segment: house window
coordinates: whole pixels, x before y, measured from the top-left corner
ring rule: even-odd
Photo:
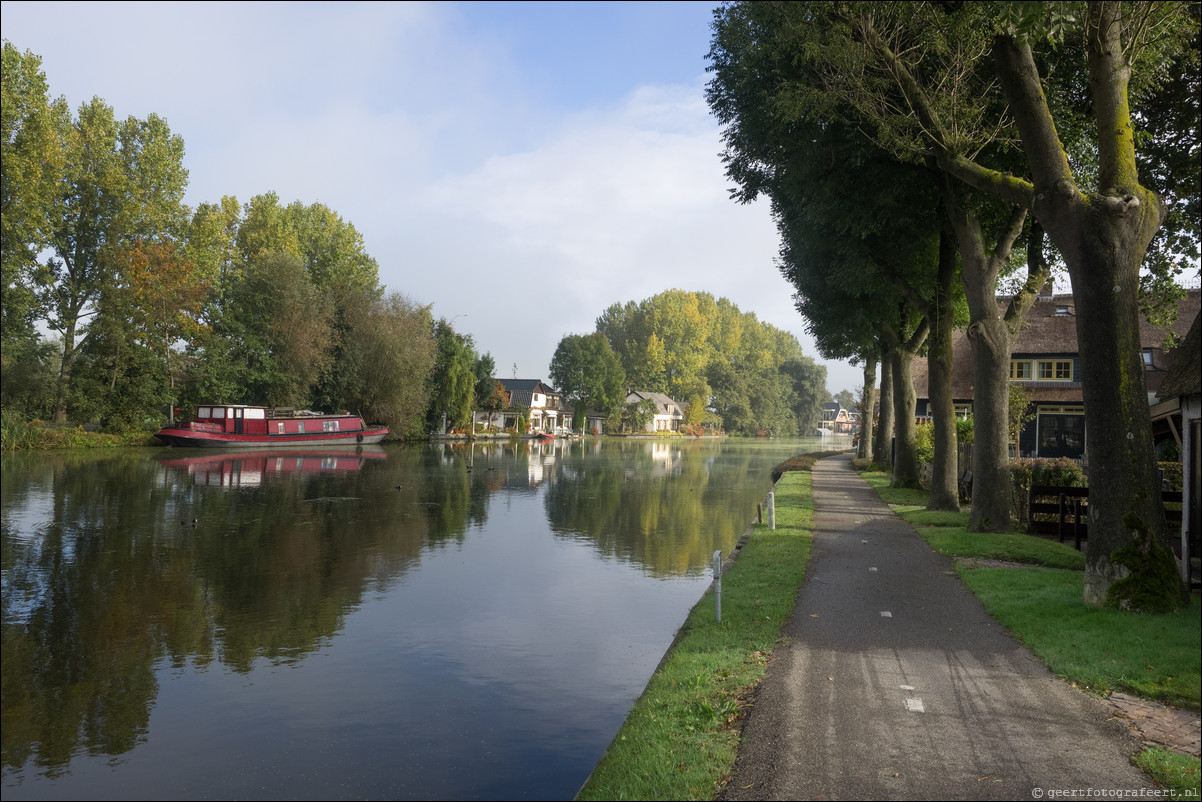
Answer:
[[[1067,316],[1070,314],[1068,305],[1059,305],[1056,307],[1055,316]]]
[[[1032,363],[1028,360],[1011,360],[1010,367],[1010,380],[1029,380],[1033,378],[1032,371]]]
[[[972,414],[972,403],[956,403],[953,405],[955,418],[969,418]]]
[[[1060,414],[1046,414],[1042,407],[1038,419],[1038,457],[1064,457],[1079,459],[1085,454],[1085,420],[1083,414],[1068,413],[1068,409],[1081,409],[1065,407]]]
[[[1042,381],[1072,381],[1072,362],[1068,360],[1047,360],[1038,362],[1038,379]]]
[[[1155,368],[1154,356],[1153,349],[1148,348],[1143,350],[1143,361],[1146,370],[1151,370]]]

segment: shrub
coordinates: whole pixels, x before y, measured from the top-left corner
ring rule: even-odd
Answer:
[[[1013,459],[1009,462],[1013,488],[1014,517],[1025,524],[1028,520],[1027,506],[1029,489],[1033,486],[1046,485],[1061,487],[1087,487],[1087,477],[1079,464],[1070,459],[1063,458],[1029,458]]]
[[[915,443],[918,461],[922,463],[929,463],[934,461],[934,423],[930,421],[924,421],[916,425],[915,434]],[[957,445],[968,445],[973,443],[974,437],[974,427],[972,417],[956,418],[956,433]]]
[[[923,463],[929,463],[934,461],[934,424],[930,421],[924,421],[916,425],[915,430],[915,446],[918,462]]]
[[[1010,461],[1010,468],[1015,491],[1025,494],[1032,485],[1048,485],[1064,487],[1079,487],[1086,486],[1086,477],[1082,467],[1071,459],[1062,458],[1031,458],[1015,459]]]
[[[956,433],[958,445],[971,445],[974,441],[974,419],[970,416],[962,418],[957,418],[956,425]]]

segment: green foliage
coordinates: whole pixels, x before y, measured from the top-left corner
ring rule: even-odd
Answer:
[[[37,312],[33,278],[39,252],[46,242],[45,232],[52,209],[57,177],[62,168],[63,150],[56,132],[70,116],[64,100],[51,101],[40,58],[28,51],[22,53],[11,43],[5,40],[3,47],[0,148],[3,166],[0,176],[2,188],[2,213],[0,219],[0,342],[3,369],[7,370],[20,344],[36,340],[34,322]]]
[[[432,385],[456,387],[449,399],[457,422],[465,422],[473,392],[461,392],[458,361],[442,362],[451,373],[432,383],[425,345],[433,336],[411,331],[420,311],[409,302],[383,298],[376,264],[355,227],[323,204],[296,201],[284,206],[273,191],[254,197],[243,207],[230,195],[189,212],[182,202],[187,183],[183,142],[157,114],[121,120],[100,98],[81,105],[73,116],[63,99],[51,101],[40,59],[5,42],[3,54],[3,278],[0,364],[3,406],[10,410],[103,422],[108,428],[151,427],[170,404],[186,407],[216,400],[360,410],[404,433],[418,430],[412,407],[423,407]],[[492,380],[492,358],[473,356],[477,387]],[[57,334],[57,358],[34,324]],[[54,255],[38,264],[38,254],[47,249]]]
[[[621,410],[621,426],[623,431],[638,433],[645,432],[657,413],[656,405],[654,400],[645,398],[638,401],[626,403]]]
[[[1011,381],[1009,388],[1007,415],[1008,429],[1011,439],[1015,446],[1015,455],[1019,456],[1019,446],[1021,434],[1028,424],[1035,419],[1036,412],[1030,391],[1023,385]]]
[[[598,319],[597,326],[620,359],[631,389],[665,393],[678,401],[689,401],[689,423],[718,426],[734,434],[755,435],[765,431],[781,436],[795,434],[799,425],[811,425],[826,394],[826,369],[803,355],[795,337],[758,320],[754,314],[744,313],[724,298],[715,300],[709,293],[671,290],[642,301],[611,305]],[[703,399],[699,408],[694,399]]]
[[[370,421],[384,422],[391,429],[390,438],[406,439],[425,434],[423,416],[429,401],[429,387],[426,380],[434,366],[436,346],[428,307],[420,306],[398,293],[393,293],[380,300],[370,296],[348,308],[347,329],[340,361],[345,383],[340,395],[348,408],[357,410]]]
[[[444,318],[435,325],[437,353],[431,377],[430,403],[426,415],[427,423],[432,430],[441,430],[444,416],[449,430],[462,429],[469,425],[473,406],[475,390],[478,381],[475,371],[478,359],[470,337],[456,333]]]
[[[924,421],[915,425],[915,449],[917,458],[919,462],[932,462],[934,458],[934,424],[930,421]]]
[[[961,445],[971,445],[974,441],[974,420],[972,416],[969,416],[961,418],[957,418],[956,425],[957,444]]]
[[[0,413],[0,451],[8,452],[41,449],[87,449],[145,447],[158,445],[151,431],[135,428],[112,432],[87,431],[81,427],[49,426],[39,419],[26,420],[17,414],[6,410]]]
[[[220,339],[214,345],[228,354],[228,367],[237,378],[247,403],[261,403],[272,406],[308,406],[319,378],[332,361],[332,311],[327,299],[313,283],[301,258],[284,251],[271,251],[261,255],[248,265],[228,291],[228,312],[214,324],[214,330]]]
[[[518,410],[518,414],[516,415],[513,430],[514,434],[525,434],[529,427],[529,410],[523,405],[514,405],[514,409]]]
[[[1015,494],[1025,498],[1030,487],[1038,485],[1045,485],[1061,487],[1084,487],[1087,483],[1087,479],[1081,466],[1069,458],[1027,458],[1011,460],[1010,467],[1013,486]]]
[[[498,412],[502,412],[508,408],[508,401],[504,385],[500,381],[493,379],[491,390],[483,399],[477,401],[478,408],[487,413],[489,417],[489,427],[493,426],[490,418]]]
[[[577,417],[590,410],[609,415],[623,403],[625,397],[626,375],[619,358],[606,338],[599,332],[587,335],[567,335],[559,342],[550,365],[549,374],[561,397],[575,408]]]

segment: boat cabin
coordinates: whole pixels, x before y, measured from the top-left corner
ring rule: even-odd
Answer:
[[[216,406],[204,405],[197,408],[195,423],[206,424],[205,430],[219,432],[255,435],[271,435],[312,434],[322,432],[357,431],[363,428],[361,418],[344,413],[338,414],[324,414],[300,411],[290,408],[273,408],[239,405],[224,405]]]

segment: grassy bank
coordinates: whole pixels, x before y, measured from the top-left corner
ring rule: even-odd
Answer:
[[[38,420],[26,421],[14,415],[5,414],[0,417],[0,451],[17,451],[45,449],[111,448],[155,446],[162,445],[153,437],[153,432],[137,431],[118,433],[109,433],[86,431],[81,427],[59,426],[44,423]]]
[[[693,609],[664,663],[656,672],[577,798],[582,799],[711,799],[728,777],[735,759],[740,720],[751,693],[763,677],[767,658],[777,643],[783,623],[789,615],[802,580],[810,548],[813,514],[810,474],[807,470],[787,471],[775,488],[777,529],[756,525],[736,561],[722,580],[722,622],[716,622],[711,589]]]
[[[999,567],[964,561],[958,567],[959,575],[995,618],[1004,625],[1057,675],[1096,696],[1118,691],[1197,711],[1202,705],[1202,604],[1195,593],[1188,609],[1173,614],[1157,615],[1087,607],[1083,604],[1084,556],[1070,546],[1023,534],[969,533],[966,528],[968,513],[932,513],[920,508],[926,501],[923,491],[891,489],[886,474],[870,472],[861,475],[938,551],[951,556],[1025,564],[1017,567]],[[1178,797],[1197,799],[1201,769],[1199,759],[1162,749],[1147,749],[1136,758],[1137,764]]]

